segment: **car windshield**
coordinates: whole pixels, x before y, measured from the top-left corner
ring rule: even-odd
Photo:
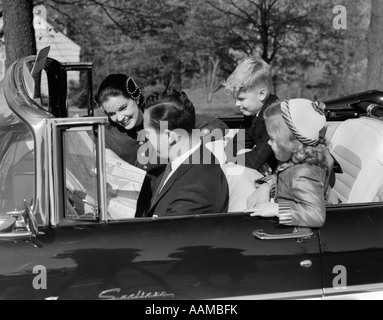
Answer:
[[[23,201],[26,200],[30,203],[34,197],[35,191],[34,148],[34,142],[32,133],[27,124],[21,121],[8,107],[5,99],[1,99],[0,104],[0,214],[4,214],[11,211],[23,209]]]

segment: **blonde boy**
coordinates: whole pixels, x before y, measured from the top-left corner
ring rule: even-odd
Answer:
[[[231,94],[235,100],[235,104],[244,116],[244,120],[240,128],[245,131],[245,141],[239,141],[238,135],[234,137],[233,142],[227,145],[233,147],[226,150],[228,162],[233,162],[232,159],[236,158],[238,152],[243,149],[252,149],[244,155],[245,162],[245,166],[257,170],[263,174],[269,173],[277,167],[277,161],[271,148],[268,142],[269,138],[263,117],[263,113],[269,106],[278,101],[277,97],[271,94],[272,88],[272,81],[270,67],[266,62],[261,59],[253,58],[247,58],[239,64],[234,71],[223,84],[227,93]]]

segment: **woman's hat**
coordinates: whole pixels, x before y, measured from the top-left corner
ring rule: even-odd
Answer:
[[[282,101],[281,104],[282,115],[287,125],[297,139],[304,144],[312,146],[318,145],[322,139],[321,135],[326,124],[326,119],[324,111],[325,109],[325,104],[316,102],[306,99],[291,99]]]

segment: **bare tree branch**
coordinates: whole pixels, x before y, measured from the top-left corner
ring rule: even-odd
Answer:
[[[230,15],[242,20],[244,20],[242,16],[231,11],[225,10],[214,4],[213,3],[213,2],[208,0],[207,3],[212,7],[218,11],[226,15]]]
[[[119,27],[122,31],[126,32],[127,30],[126,28],[121,25],[118,21],[114,19],[110,13],[109,13],[104,4],[96,0],[93,0],[93,2],[99,6],[105,13],[114,24]]]
[[[76,21],[72,18],[73,17],[64,11],[60,9],[59,8],[59,7],[51,5],[51,4],[48,3],[44,4],[48,7],[49,7],[59,13],[64,16],[75,25]]]
[[[235,8],[240,12],[244,14],[247,17],[247,21],[251,22],[254,26],[256,26],[258,25],[257,21],[253,19],[249,13],[244,9],[243,9],[237,5],[235,4],[234,0],[230,0],[231,5]],[[244,20],[246,20],[243,17],[241,18]]]
[[[252,4],[260,11],[262,10],[262,6],[256,1],[258,0],[250,0],[248,1]]]

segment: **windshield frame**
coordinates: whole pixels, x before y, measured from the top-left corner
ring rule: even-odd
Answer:
[[[39,225],[49,225],[49,178],[48,180],[49,173],[47,164],[48,160],[47,132],[46,125],[47,120],[54,117],[42,108],[28,95],[28,91],[24,79],[24,65],[30,68],[35,59],[35,56],[30,56],[21,59],[12,64],[8,69],[2,83],[2,92],[5,98],[6,104],[3,108],[5,110],[11,110],[10,114],[13,118],[13,122],[25,123],[32,133],[33,139],[34,161],[34,173],[35,177],[34,182],[34,196],[31,204],[32,212],[36,218]]]

